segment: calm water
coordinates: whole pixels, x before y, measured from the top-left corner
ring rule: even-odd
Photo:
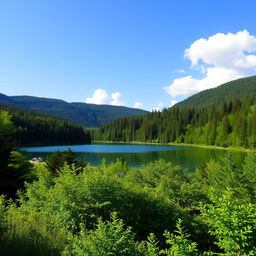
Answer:
[[[91,145],[58,146],[30,147],[24,147],[19,149],[25,153],[25,154],[28,159],[41,156],[46,158],[51,152],[58,150],[63,151],[70,147],[75,152],[78,158],[95,166],[101,164],[102,159],[106,159],[107,162],[113,162],[118,158],[127,162],[130,167],[139,167],[147,163],[161,158],[188,169],[189,171],[193,171],[198,166],[203,163],[208,162],[210,159],[219,160],[225,155],[226,151],[222,150],[180,146],[152,145],[139,145],[117,144],[93,144]],[[247,154],[243,152],[234,152],[234,160],[239,166]]]

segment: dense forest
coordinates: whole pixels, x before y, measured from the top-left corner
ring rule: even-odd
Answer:
[[[0,112],[2,116],[4,112],[9,115],[14,127],[12,134],[12,136],[16,141],[17,144],[22,145],[39,145],[74,144],[86,144],[91,143],[91,139],[89,131],[68,121],[59,119],[51,116],[33,112],[12,106],[3,104],[0,104]]]
[[[28,96],[7,96],[0,93],[0,103],[2,103],[18,107],[21,107],[28,110],[35,111],[60,118],[66,120],[70,121],[80,126],[87,127],[98,127],[117,118],[121,117],[125,117],[143,114],[148,112],[147,111],[139,109],[130,108],[121,106],[103,105],[90,104],[84,103],[69,103],[62,100],[36,97]]]
[[[224,101],[230,101],[230,99],[241,98],[251,97],[256,95],[256,76],[251,76],[253,77],[249,77],[236,80],[223,84],[215,88],[210,89],[202,91],[194,95],[183,101],[176,104],[176,106],[182,108],[182,107],[189,108],[212,108],[212,107],[220,104]]]
[[[149,114],[134,117],[117,119],[101,127],[93,134],[94,140],[113,141],[122,141],[129,142],[133,141],[146,142],[169,143],[171,142],[195,144],[216,145],[225,147],[229,146],[249,148],[256,148],[256,105],[255,96],[251,97],[237,98],[227,101],[223,101],[221,104],[208,108],[173,107],[169,109],[166,109],[161,112],[153,112]]]

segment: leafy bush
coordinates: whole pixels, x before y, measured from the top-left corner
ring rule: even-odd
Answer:
[[[24,192],[19,192],[18,200],[12,201],[0,197],[0,241],[1,255],[27,256],[64,255],[76,256],[83,255],[120,255],[151,256],[170,255],[174,256],[219,255],[227,256],[236,255],[255,255],[256,247],[255,239],[256,233],[256,207],[253,200],[253,176],[256,157],[252,155],[246,159],[244,166],[236,173],[228,155],[225,164],[209,163],[201,168],[194,178],[186,175],[181,168],[163,161],[157,161],[146,166],[142,169],[131,169],[121,161],[108,165],[104,161],[100,167],[94,167],[88,166],[78,172],[75,166],[66,164],[60,169],[58,176],[53,176],[44,165],[36,165],[34,173],[38,176],[32,183],[27,183]],[[20,156],[16,154],[17,161],[12,161],[11,168],[24,169]],[[217,181],[221,173],[220,168],[227,174],[227,180],[220,184]],[[230,185],[231,189],[227,189],[224,184]],[[197,208],[200,200],[203,206]],[[185,232],[185,228],[189,230],[190,236]],[[247,197],[245,191],[251,191]],[[175,222],[178,229],[175,234]],[[239,194],[239,188],[244,192]],[[198,201],[193,205],[193,199]],[[195,204],[196,208],[191,209]]]
[[[5,200],[3,196],[0,196],[0,244],[3,238],[3,236],[7,229],[7,224],[5,218],[6,215]]]
[[[89,231],[85,229],[82,229],[79,234],[71,237],[69,246],[64,250],[63,256],[103,256],[107,255],[124,256],[144,256],[142,249],[139,243],[135,241],[134,237],[135,237],[130,228],[125,228],[123,221],[121,219],[117,219],[117,215],[114,213],[111,217],[111,221],[103,222],[100,218],[95,230]]]
[[[166,231],[164,235],[167,238],[166,243],[172,246],[168,249],[164,250],[163,253],[164,254],[171,256],[176,256],[183,255],[190,256],[194,256],[198,255],[197,244],[188,239],[189,235],[185,232],[182,226],[182,221],[178,219],[177,226],[177,232],[176,230],[177,235],[171,234],[169,234],[171,233]]]
[[[227,253],[227,255],[255,255],[256,249],[256,206],[250,203],[246,204],[242,204],[238,199],[234,198],[230,190],[220,197],[215,195],[210,196],[213,204],[207,204],[202,207],[202,216],[205,221],[209,224],[210,228],[210,233],[217,238],[217,245]]]

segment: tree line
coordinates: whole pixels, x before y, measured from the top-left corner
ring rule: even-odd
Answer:
[[[6,111],[10,114],[11,120],[15,128],[12,134],[12,136],[16,141],[17,144],[22,145],[39,145],[74,144],[86,144],[91,143],[91,139],[89,131],[80,126],[76,125],[69,121],[56,118],[51,116],[29,111],[8,105],[0,104],[0,111]]]
[[[246,97],[244,98],[236,98],[222,102],[219,106],[215,105],[210,108],[173,107],[169,109],[165,109],[161,112],[155,111],[149,114],[139,116],[124,118],[120,118],[100,127],[98,130],[92,133],[94,140],[111,141],[120,141],[129,142],[136,141],[145,142],[168,143],[173,142],[195,144],[216,145],[225,147],[230,146],[237,146],[247,148],[256,148],[256,106],[254,97]]]

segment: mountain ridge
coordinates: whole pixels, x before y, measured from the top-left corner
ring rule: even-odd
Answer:
[[[89,104],[80,102],[70,102],[70,103],[60,99],[22,95],[23,96],[8,96],[0,93],[0,103],[8,104],[45,114],[53,116],[73,122],[78,125],[86,127],[98,127],[117,118],[122,117],[127,117],[131,116],[144,114],[148,113],[148,111],[120,106],[104,105]]]
[[[238,97],[247,97],[256,96],[256,76],[249,76],[251,77],[242,78],[225,83],[213,88],[208,89],[195,94],[184,100],[174,105],[174,107],[185,108],[183,107],[204,108],[209,108],[214,105],[218,105],[222,103],[221,102],[232,99],[232,100]]]

